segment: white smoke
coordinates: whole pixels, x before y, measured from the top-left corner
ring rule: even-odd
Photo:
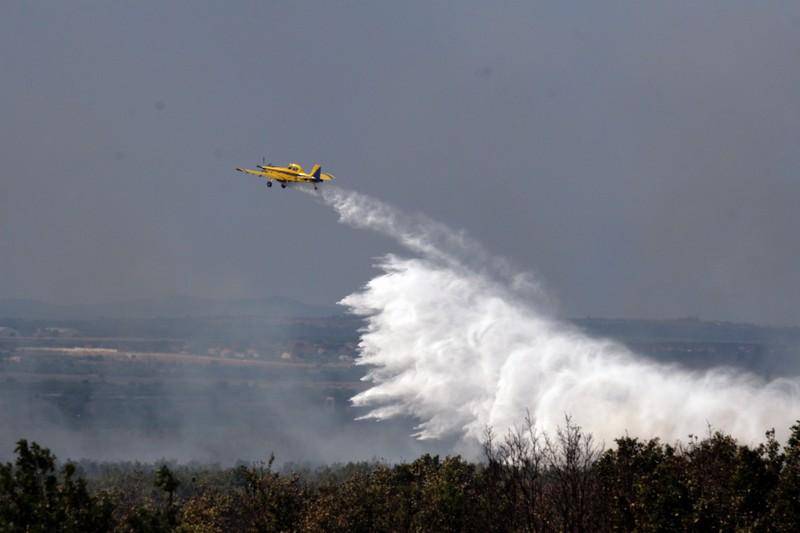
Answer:
[[[750,442],[759,440],[767,428],[785,431],[800,415],[800,385],[797,380],[781,379],[768,382],[750,374],[723,368],[693,373],[681,367],[648,362],[615,342],[592,338],[550,316],[541,291],[528,275],[515,274],[507,263],[491,257],[483,248],[463,234],[423,217],[412,217],[366,195],[328,187],[320,196],[339,213],[341,222],[389,235],[418,256],[409,258],[387,255],[378,265],[382,272],[361,290],[340,302],[367,321],[360,340],[358,364],[369,367],[364,379],[373,385],[353,398],[354,404],[368,408],[367,418],[382,419],[407,414],[419,420],[417,437],[425,439],[457,434],[469,440],[480,438],[486,426],[501,434],[518,422],[528,409],[542,430],[551,431],[569,414],[585,429],[606,442],[625,434],[674,440],[705,432],[710,425]]]

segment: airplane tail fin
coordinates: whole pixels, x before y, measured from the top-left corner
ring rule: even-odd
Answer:
[[[315,164],[312,169],[310,173],[311,176],[317,181],[321,181],[321,165],[317,164]]]

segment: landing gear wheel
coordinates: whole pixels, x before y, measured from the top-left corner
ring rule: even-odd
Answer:
[[[272,187],[272,182],[270,181],[267,182],[267,187]]]
[[[285,189],[286,188],[286,184],[282,183],[281,185],[282,186],[280,187]]]

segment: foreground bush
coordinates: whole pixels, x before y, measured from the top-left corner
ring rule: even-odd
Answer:
[[[112,513],[114,505],[104,494],[93,496],[88,493],[85,480],[75,477],[75,465],[68,463],[57,474],[55,464],[55,458],[48,450],[32,442],[30,446],[26,440],[20,440],[15,449],[17,456],[15,463],[0,465],[0,531],[48,531],[83,532],[108,531],[113,526]]]
[[[275,471],[273,461],[227,469],[213,467],[125,464],[104,465],[87,482],[70,462],[58,469],[55,458],[47,449],[21,439],[17,445],[15,462],[0,465],[0,532],[35,531],[177,531],[181,532],[284,531],[800,531],[800,423],[792,427],[788,442],[781,446],[771,430],[757,447],[745,446],[718,431],[679,445],[622,437],[613,449],[602,450],[570,420],[554,435],[539,434],[529,419],[499,440],[487,430],[482,461],[473,464],[458,457],[423,456],[412,462],[394,465],[366,463],[330,466],[311,471]]]

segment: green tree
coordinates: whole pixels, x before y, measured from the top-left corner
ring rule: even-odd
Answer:
[[[167,495],[167,503],[164,512],[164,518],[167,524],[170,528],[174,528],[177,524],[177,508],[175,504],[175,493],[180,483],[166,464],[162,464],[156,471],[154,485],[164,491]]]
[[[779,476],[778,486],[775,492],[772,502],[772,524],[775,531],[797,531],[800,526],[800,419],[791,428],[791,433],[781,458],[783,459]]]
[[[0,464],[0,532],[80,532],[109,531],[113,526],[112,513],[115,505],[103,494],[95,497],[89,494],[84,480],[76,475],[74,464],[67,463],[60,472],[56,471],[56,459],[48,449],[23,439],[18,442],[15,449],[17,457],[14,463]]]
[[[625,437],[616,440],[617,448],[605,451],[595,466],[599,482],[600,499],[602,503],[601,522],[605,529],[615,531],[675,531],[684,529],[692,509],[684,474],[686,467],[685,458],[677,454],[674,447],[660,443],[657,438],[645,442],[635,438]]]

